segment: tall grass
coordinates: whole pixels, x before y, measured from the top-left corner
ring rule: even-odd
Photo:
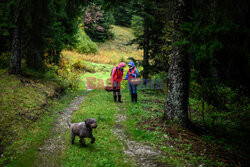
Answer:
[[[132,30],[128,28],[117,26],[113,26],[112,30],[115,35],[114,39],[113,40],[109,40],[104,43],[98,43],[98,45],[99,49],[97,53],[91,54],[82,54],[76,51],[72,51],[66,50],[62,51],[62,55],[68,55],[72,57],[79,58],[86,61],[89,61],[97,63],[108,64],[116,65],[120,62],[122,61],[127,62],[129,57],[133,57],[135,59],[142,60],[143,55],[143,51],[136,48],[138,47],[136,44],[130,45],[127,44],[136,37],[132,34]]]
[[[15,161],[25,154],[29,157],[35,157],[34,153],[43,142],[43,141],[47,136],[51,125],[50,123],[54,121],[54,117],[57,112],[53,108],[59,105],[58,101],[53,98],[59,95],[56,91],[59,87],[56,82],[45,79],[40,77],[38,79],[37,76],[43,75],[31,75],[31,73],[27,73],[32,76],[28,78],[20,78],[16,76],[7,74],[7,70],[1,70],[0,73],[1,82],[0,83],[0,114],[1,112],[0,121],[1,121],[0,128],[0,151],[1,155],[0,162],[0,166],[5,166],[9,162]]]

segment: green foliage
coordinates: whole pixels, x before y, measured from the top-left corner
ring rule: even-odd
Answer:
[[[231,150],[238,151],[236,150],[240,148],[241,151],[246,152],[249,150],[246,139],[248,138],[249,125],[247,125],[250,120],[249,108],[250,107],[249,103],[250,101],[249,97],[245,96],[241,89],[234,90],[231,88],[221,84],[214,85],[211,81],[206,81],[202,86],[193,84],[192,88],[195,93],[190,100],[190,105],[196,112],[192,113],[192,117],[193,121],[198,123],[203,124],[208,127],[207,129],[208,133],[212,136],[217,136],[210,140],[212,140],[225,145],[229,145]],[[202,109],[204,113],[202,117],[201,113]]]
[[[10,30],[9,30],[11,25],[10,24],[10,11],[8,7],[8,4],[3,1],[1,1],[0,4],[0,44],[1,48],[0,52],[5,52],[8,51],[10,44],[9,37],[10,39]],[[1,53],[0,54],[0,58],[2,57]]]
[[[60,60],[59,65],[48,65],[50,70],[54,73],[58,74],[55,76],[56,78],[64,88],[66,88],[72,91],[72,90],[76,91],[79,87],[80,81],[80,76],[82,71],[84,71],[86,67],[85,66],[83,60],[74,58],[66,55],[67,56],[62,56]]]
[[[76,50],[81,53],[96,53],[98,50],[98,46],[88,37],[84,31],[85,30],[79,29],[77,35],[77,39],[78,41],[76,45]]]
[[[74,6],[74,3],[78,3],[79,2],[74,2],[71,4],[65,0],[60,3],[58,3],[55,1],[50,1],[48,5],[50,7],[46,10],[48,10],[48,14],[44,16],[45,18],[45,26],[43,27],[36,27],[34,28],[39,29],[34,32],[39,31],[44,31],[46,32],[46,36],[39,36],[39,38],[44,38],[46,39],[42,42],[46,44],[45,45],[45,46],[42,53],[41,52],[42,55],[44,51],[48,53],[47,61],[48,60],[52,63],[58,64],[60,58],[60,54],[61,50],[67,47],[68,48],[75,46],[78,41],[79,37],[79,33],[78,32],[80,31],[78,27],[79,23],[78,17],[79,17],[81,13],[80,12],[82,9],[84,4],[79,5],[78,7]],[[69,11],[68,8],[72,8],[73,11]],[[29,62],[29,57],[27,57],[27,62]],[[39,41],[36,37],[35,41]]]
[[[246,67],[250,65],[246,62],[248,58],[248,52],[245,48],[245,43],[248,43],[248,40],[241,38],[241,36],[246,33],[238,29],[246,27],[245,20],[245,16],[242,12],[235,10],[231,10],[234,8],[231,3],[224,4],[223,2],[215,1],[208,5],[207,1],[200,1],[194,6],[193,15],[193,19],[179,26],[184,35],[178,44],[186,49],[191,56],[192,65],[191,76],[191,97],[190,104],[195,111],[190,113],[194,122],[201,124],[206,127],[208,136],[214,136],[208,139],[227,146],[231,150],[238,151],[239,148],[244,154],[248,154],[249,147],[245,144],[248,137],[249,125],[246,124],[250,119],[249,113],[245,112],[249,107],[249,98],[247,97],[249,92],[248,85],[249,75],[245,75],[249,71]],[[244,8],[244,3],[239,6]]]
[[[1,54],[0,57],[0,69],[6,69],[9,65],[10,53],[8,52],[2,52],[4,53],[0,53]]]
[[[93,41],[103,42],[107,40],[108,39],[112,39],[113,37],[113,35],[111,31],[111,24],[115,23],[114,22],[113,16],[111,12],[105,11],[102,10],[101,7],[93,3],[89,6],[91,7],[86,8],[86,9],[85,13],[83,17],[84,21],[84,25],[85,31],[88,35]]]
[[[203,62],[209,60],[212,62],[216,62],[214,55],[215,51],[217,51],[221,49],[223,45],[222,44],[218,39],[217,37],[219,34],[226,33],[231,29],[232,29],[233,25],[232,24],[224,23],[226,24],[221,23],[219,24],[215,22],[207,24],[207,25],[202,24],[201,21],[195,21],[191,22],[186,22],[181,25],[181,29],[187,33],[182,41],[178,41],[182,46],[187,45],[188,49],[188,52],[193,55],[193,61],[196,63]],[[198,20],[200,19],[198,15],[197,14],[194,20]]]
[[[147,63],[143,61],[144,70],[143,73],[147,73],[154,74],[160,71],[168,71],[168,65],[169,57],[171,49],[171,42],[170,42],[172,30],[169,22],[169,26],[166,22],[167,4],[164,0],[160,2],[151,1],[146,1],[142,0],[137,2],[136,12],[133,16],[131,20],[131,25],[134,31],[136,38],[133,42],[139,43],[139,48],[143,48],[144,52],[144,60],[150,59],[148,66]]]
[[[247,25],[245,20],[246,18],[242,11],[232,10],[234,7],[232,3],[225,4],[219,1],[208,3],[202,0],[197,2],[193,7],[193,19],[187,21],[180,26],[183,35],[182,40],[178,41],[181,47],[185,47],[191,57],[193,72],[193,78],[202,86],[202,80],[211,79],[215,81],[220,82],[228,86],[235,88],[242,86],[246,87],[249,85],[248,81],[250,76],[246,73],[249,73],[248,53],[245,44],[250,42],[242,37],[248,34],[242,29],[245,29]],[[240,4],[241,8],[245,8],[247,2]]]
[[[142,17],[135,15],[133,15],[131,21],[131,28],[133,29],[133,33],[137,38],[143,35],[144,27],[143,28],[144,20]]]
[[[20,42],[22,49],[22,56],[27,61],[25,61],[29,68],[32,68],[38,70],[44,67],[44,62],[58,63],[60,55],[61,50],[67,47],[72,47],[77,41],[76,35],[78,31],[79,18],[82,13],[83,7],[87,5],[85,1],[82,0],[78,1],[73,1],[63,0],[59,2],[54,0],[48,1],[45,2],[41,0],[34,1],[26,0],[28,1],[12,1],[1,1],[0,10],[0,36],[1,54],[4,52],[10,52],[11,50],[12,35],[14,27],[21,27],[20,36],[21,37]],[[13,16],[18,16],[16,21]],[[47,53],[46,57],[43,55]],[[20,4],[16,3],[20,2]]]
[[[118,6],[114,8],[113,13],[115,21],[115,24],[118,25],[129,27],[131,26],[131,19],[132,15],[136,12],[136,10],[134,6],[135,2],[134,0],[129,0],[131,1],[121,1]]]

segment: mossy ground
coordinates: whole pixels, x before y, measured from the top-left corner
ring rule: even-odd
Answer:
[[[58,91],[60,88],[56,82],[31,73],[25,73],[30,77],[19,77],[12,75],[8,75],[6,70],[2,70],[0,74],[1,78],[0,87],[0,92],[1,129],[0,127],[1,154],[0,167],[7,163],[11,166],[13,160],[17,164],[21,163],[30,164],[37,155],[38,147],[43,144],[44,140],[49,134],[49,130],[51,127],[54,120],[62,109],[65,107],[74,96],[74,93],[63,97],[59,100],[58,98],[60,95]],[[17,160],[22,158],[22,163]]]

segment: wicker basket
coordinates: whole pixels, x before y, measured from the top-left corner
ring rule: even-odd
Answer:
[[[135,78],[132,78],[130,81],[131,84],[134,85],[138,85],[142,83],[142,79],[139,77]]]
[[[115,87],[109,86],[105,86],[105,90],[109,92],[115,91],[119,91],[120,90],[120,86],[118,87],[119,86]]]

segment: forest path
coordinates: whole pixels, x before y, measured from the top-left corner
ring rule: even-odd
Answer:
[[[75,98],[65,110],[57,119],[51,131],[51,137],[49,137],[39,151],[39,158],[35,161],[34,166],[48,166],[52,167],[63,166],[101,166],[109,164],[114,165],[112,160],[120,157],[114,154],[114,157],[111,156],[109,150],[104,150],[107,148],[103,148],[101,139],[109,139],[110,145],[111,148],[118,148],[118,145],[122,145],[122,149],[120,151],[121,157],[128,157],[121,160],[126,162],[115,162],[115,165],[122,166],[143,166],[147,167],[162,166],[169,166],[165,164],[160,164],[157,160],[161,158],[162,152],[150,146],[138,141],[134,141],[131,137],[126,134],[126,129],[122,126],[122,122],[127,120],[126,111],[120,110],[120,104],[114,105],[112,100],[111,104],[106,106],[102,101],[106,103],[111,103],[106,99],[102,99],[107,95],[101,91],[94,93],[88,94],[88,97],[82,95]],[[90,77],[94,77],[97,79],[102,79],[106,84],[106,80],[110,77],[110,72],[114,65],[108,65],[106,61],[116,60],[118,64],[122,54],[126,58],[131,56],[138,59],[142,56],[135,46],[125,47],[127,42],[134,38],[130,29],[114,26],[115,39],[104,43],[99,46],[100,54],[105,55],[104,57],[105,61],[99,58],[97,59],[91,55],[89,59],[87,54],[84,57],[85,63],[90,68],[94,69],[95,73],[91,73],[87,72],[81,77],[82,83],[86,84],[86,78]],[[108,135],[100,132],[94,135],[97,139],[95,144],[87,147],[85,149],[78,147],[77,143],[73,146],[71,146],[65,137],[69,132],[69,128],[67,124],[67,119],[70,120],[73,112],[79,109],[79,105],[84,102],[84,109],[81,109],[74,114],[73,118],[73,122],[78,120],[78,113],[81,113],[86,116],[90,115],[98,120],[98,128],[96,129],[110,127]],[[100,108],[104,108],[111,107],[109,112],[100,113]],[[115,119],[115,123],[111,126],[107,125],[112,121],[105,122],[105,118],[109,118],[109,120]],[[74,58],[75,54],[71,52],[67,52],[67,54]],[[114,110],[115,115],[110,115],[111,110]],[[123,105],[131,102],[125,100]],[[119,144],[110,142],[116,140]],[[109,138],[111,132],[114,134]],[[94,103],[95,100],[100,102],[98,103]],[[103,159],[98,158],[104,155]],[[85,84],[87,91],[89,91],[87,86]],[[88,98],[93,99],[88,102]],[[70,157],[67,159],[65,161],[65,157]],[[101,160],[104,161],[102,165]],[[97,129],[93,132],[96,133]],[[85,157],[89,157],[86,160]],[[107,158],[108,162],[105,161]]]
[[[128,113],[130,110],[127,105],[132,105],[129,98],[129,92],[124,90],[123,94],[124,96],[123,103],[113,103],[112,93],[101,90],[93,90],[88,93],[81,107],[73,113],[71,120],[73,122],[78,122],[86,118],[95,118],[97,121],[98,127],[92,131],[96,141],[94,144],[90,144],[90,140],[86,139],[87,148],[82,148],[77,137],[75,144],[71,145],[69,141],[69,130],[66,135],[65,148],[61,156],[57,157],[61,162],[54,162],[54,164],[60,164],[65,167],[70,166],[110,166],[133,167],[137,166],[154,167],[166,167],[170,165],[160,160],[165,159],[167,155],[158,148],[154,147],[147,142],[144,142],[137,140],[129,133],[130,129],[124,124],[130,119]]]
[[[85,94],[81,95],[76,96],[74,100],[70,103],[68,107],[64,109],[64,110],[54,123],[54,124],[51,130],[51,135],[45,142],[43,146],[39,148],[39,157],[35,160],[34,165],[34,166],[41,167],[52,167],[61,166],[59,161],[60,157],[60,156],[65,148],[65,142],[64,137],[66,133],[69,129],[67,122],[68,118],[70,120],[72,113],[79,108],[79,105],[83,103],[85,98]]]
[[[151,167],[157,167],[162,166],[166,167],[169,165],[167,164],[162,164],[156,161],[160,158],[161,158],[163,153],[159,150],[157,150],[152,147],[148,145],[146,145],[137,141],[133,141],[125,132],[125,130],[123,126],[121,124],[124,120],[125,122],[127,118],[123,110],[119,108],[118,109],[118,114],[115,115],[116,119],[116,122],[115,127],[113,130],[113,132],[119,139],[124,145],[124,153],[128,155],[134,161],[136,166]]]

